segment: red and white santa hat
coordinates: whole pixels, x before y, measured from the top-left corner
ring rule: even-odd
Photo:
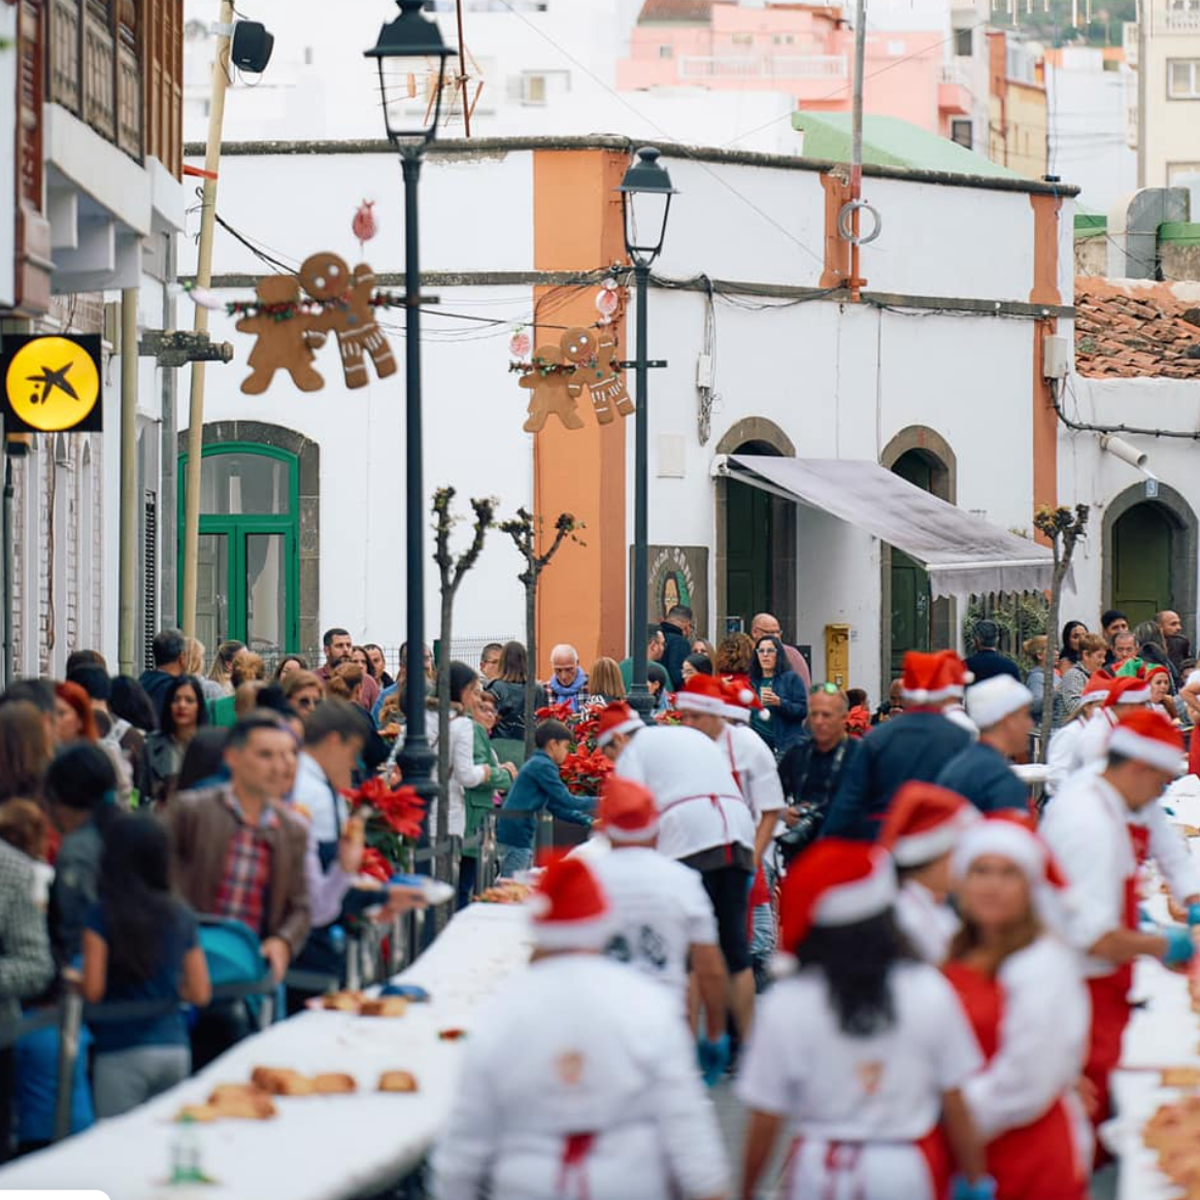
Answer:
[[[886,813],[878,838],[879,845],[890,851],[897,866],[905,868],[919,866],[933,861],[953,849],[963,833],[980,819],[979,811],[958,793],[931,783],[910,780],[897,790]]]
[[[596,744],[600,749],[609,744],[617,734],[626,733],[643,727],[643,723],[629,705],[622,701],[609,703],[600,713],[597,719],[597,727]]]
[[[1184,743],[1181,733],[1165,715],[1149,709],[1138,709],[1121,717],[1109,736],[1108,751],[1177,776],[1184,771]]]
[[[935,654],[915,651],[909,651],[904,655],[902,677],[902,692],[904,699],[913,705],[932,705],[955,696],[961,696],[971,677],[961,659],[951,651],[942,651]]]
[[[1070,906],[1068,899],[1068,883],[1047,845],[1033,829],[1028,818],[1015,813],[996,813],[976,822],[959,839],[952,856],[952,871],[961,880],[975,861],[983,856],[994,855],[1008,859],[1018,866],[1026,878],[1037,915],[1050,928],[1061,932]]]
[[[1101,672],[1095,672],[1088,680],[1080,697],[1080,707],[1093,703],[1106,701],[1115,680]]]
[[[676,708],[680,711],[688,711],[724,717],[728,716],[728,705],[726,693],[721,679],[715,676],[696,673],[688,680],[682,689],[676,693]]]
[[[608,943],[615,927],[614,916],[608,899],[597,878],[584,860],[576,856],[558,859],[546,868],[535,890],[526,903],[531,915],[535,943],[539,948],[551,950],[600,950]]]
[[[763,711],[763,704],[747,678],[739,676],[735,676],[721,682],[726,700],[726,715],[730,720],[741,723],[749,723],[753,711]]]
[[[897,892],[896,872],[891,857],[882,847],[867,843],[825,837],[803,853],[786,875],[781,894],[781,945],[793,954],[814,927],[838,926],[856,923],[885,912],[894,902]]]
[[[658,810],[653,794],[639,783],[619,776],[609,776],[603,785],[599,810],[599,826],[612,843],[632,843],[649,841],[658,831]]]
[[[1120,705],[1148,704],[1152,697],[1148,679],[1134,676],[1125,676],[1113,680],[1109,687],[1104,707],[1111,708]]]

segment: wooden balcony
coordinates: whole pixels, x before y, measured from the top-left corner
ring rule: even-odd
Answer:
[[[46,101],[61,105],[140,164],[147,154],[158,158],[178,177],[181,167],[182,0],[49,0],[46,11]]]

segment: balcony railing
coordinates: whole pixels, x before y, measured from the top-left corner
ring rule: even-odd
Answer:
[[[136,24],[138,10],[127,0],[51,0],[47,12],[47,101],[63,106],[139,163],[143,156],[143,92]]]
[[[943,65],[940,71],[940,83],[948,85],[955,85],[970,89],[971,85],[971,78],[970,73],[963,65],[955,63]]]
[[[1154,11],[1154,29],[1156,33],[1200,35],[1200,0],[1167,0],[1165,7],[1161,9],[1156,7]]]
[[[680,77],[685,80],[736,79],[773,79],[784,80],[807,79],[840,79],[848,77],[848,57],[844,55],[796,55],[764,56],[746,55],[742,56],[684,56],[680,58]]]

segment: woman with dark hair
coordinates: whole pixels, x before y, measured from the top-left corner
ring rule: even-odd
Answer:
[[[287,654],[279,660],[272,677],[274,681],[282,685],[288,676],[298,671],[308,671],[308,662],[302,656],[295,654]]]
[[[671,701],[671,690],[670,681],[667,671],[660,663],[650,661],[647,665],[647,685],[655,704],[652,715],[656,716],[670,711]]]
[[[705,654],[701,653],[692,653],[684,660],[681,670],[682,681],[685,683],[696,674],[713,675],[714,671],[712,660]]]
[[[782,945],[798,962],[798,972],[776,984],[762,999],[735,1088],[748,1111],[743,1168],[743,1195],[753,1195],[785,1121],[794,1137],[784,1200],[833,1195],[861,1200],[939,1200],[947,1194],[952,1158],[961,1174],[955,1200],[982,1200],[993,1195],[983,1174],[983,1154],[961,1091],[982,1063],[978,1047],[952,988],[936,969],[916,960],[896,929],[892,908],[896,895],[895,869],[882,848],[829,838],[803,852],[785,878],[782,893]]]
[[[808,707],[806,690],[800,676],[792,670],[782,643],[778,637],[766,635],[756,641],[754,658],[750,665],[749,679],[763,706],[752,714],[751,725],[775,753],[777,761],[804,735],[804,725]]]
[[[147,800],[160,804],[167,802],[179,774],[184,752],[199,728],[208,724],[208,709],[199,680],[190,675],[181,675],[172,680],[165,691],[161,729],[150,734],[146,741],[146,752],[149,793]]]
[[[391,687],[395,681],[386,668],[386,657],[381,646],[374,643],[365,643],[363,647],[366,653],[372,676],[376,681],[381,691],[385,688]]]
[[[41,795],[43,777],[52,756],[52,749],[45,721],[41,712],[30,701],[7,701],[0,706],[0,802],[12,798],[38,799]]]
[[[230,730],[220,726],[206,726],[197,730],[184,751],[173,794],[177,795],[183,792],[214,784],[226,778],[229,773],[224,761],[224,754]]]
[[[158,729],[158,721],[155,707],[149,696],[137,680],[130,676],[118,675],[111,680],[111,691],[109,701],[109,710],[115,716],[127,722],[133,728],[145,734]]]
[[[108,825],[119,816],[116,801],[117,778],[112,763],[100,748],[87,742],[75,742],[58,750],[46,772],[43,789],[50,819],[63,838],[55,861],[56,875],[51,889],[48,919],[52,944],[59,964],[69,964],[79,952],[87,913],[95,902],[103,837]]]
[[[493,735],[494,748],[500,761],[510,761],[519,767],[525,761],[525,700],[528,677],[528,660],[525,646],[516,640],[503,644],[499,676],[487,684],[487,690],[497,698],[497,720]]]
[[[1172,691],[1176,684],[1174,669],[1168,656],[1165,636],[1155,620],[1140,622],[1133,630],[1138,646],[1138,655],[1147,666],[1158,665],[1166,666],[1171,675]]]
[[[1070,620],[1064,625],[1061,637],[1059,655],[1061,659],[1065,659],[1072,664],[1080,662],[1080,639],[1089,632],[1085,623],[1077,620]]]
[[[963,1087],[965,1103],[986,1146],[987,1166],[997,1183],[996,1200],[1085,1200],[1091,1161],[1091,1133],[1075,1087],[1084,1070],[1091,1022],[1090,1000],[1074,952],[1048,931],[1063,916],[1056,889],[1049,880],[1050,856],[1043,842],[1030,829],[1011,819],[995,818],[977,823],[962,836],[951,858],[961,925],[944,972],[957,993],[988,1062]]]
[[[99,879],[99,902],[90,911],[83,937],[83,997],[88,1003],[166,1001],[179,999],[204,1008],[212,996],[205,955],[198,942],[196,918],[189,908],[170,894],[168,832],[158,821],[137,815],[114,823],[105,839]],[[186,1078],[191,1068],[189,1037],[182,1013],[178,1009],[155,1016],[98,1023],[95,1030],[94,1095],[97,1116],[103,1119],[126,1112]]]

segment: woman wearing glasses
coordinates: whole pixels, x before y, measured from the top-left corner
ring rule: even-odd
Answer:
[[[778,761],[804,734],[804,722],[809,708],[803,680],[791,668],[781,641],[775,636],[763,636],[755,643],[755,654],[750,666],[751,683],[763,706],[763,710],[754,712],[751,725],[774,752]]]

